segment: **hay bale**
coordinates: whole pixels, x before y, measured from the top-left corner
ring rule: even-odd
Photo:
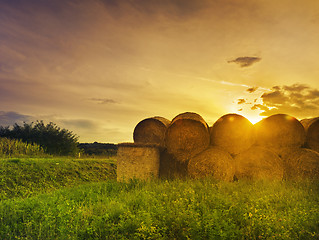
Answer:
[[[117,161],[117,181],[126,181],[133,178],[145,180],[152,178],[157,178],[159,174],[160,154],[160,150],[157,144],[146,144],[126,143],[118,144]]]
[[[301,124],[304,126],[306,133],[306,147],[307,147],[318,152],[319,152],[319,117],[316,118],[306,119],[301,120]]]
[[[301,123],[295,118],[285,114],[276,114],[262,120],[254,125],[254,128],[256,136],[256,145],[261,146],[268,148],[277,153],[281,154],[283,148],[297,148],[303,146],[305,142],[305,131]]]
[[[256,180],[260,179],[271,180],[282,180],[284,172],[283,163],[281,158],[275,153],[265,148],[253,146],[249,149],[239,154],[234,158],[235,168],[235,175],[237,179],[249,179]]]
[[[313,179],[319,179],[319,153],[310,149],[301,148],[297,148],[293,150],[295,151],[290,151],[290,154],[286,155],[284,159],[285,175],[285,179],[290,180]]]
[[[177,161],[177,160],[172,154],[168,153],[166,149],[160,152],[160,158],[159,177],[163,179],[186,179],[187,175],[187,162],[183,162]]]
[[[229,152],[231,155],[235,155],[248,149],[253,145],[254,141],[253,124],[249,120],[242,116],[237,114],[228,114],[223,116],[216,121],[212,127],[210,131],[211,144],[222,148]]]
[[[141,121],[137,124],[134,130],[133,134],[133,138],[135,143],[145,143],[158,144],[163,147],[164,145],[165,132],[170,122],[169,120],[162,117],[155,116],[157,117],[148,118]]]
[[[192,157],[204,150],[209,146],[210,142],[210,137],[207,123],[204,120],[201,116],[195,113],[186,112],[179,115],[174,118],[169,126],[168,126],[165,138],[165,143],[168,153],[172,154],[177,160],[182,162],[186,162]]]
[[[219,180],[232,181],[234,176],[235,169],[233,166],[233,159],[230,154],[221,148],[213,146],[200,153],[194,157],[190,159],[188,166],[188,174],[192,177],[197,179],[198,178],[208,177],[209,176]]]

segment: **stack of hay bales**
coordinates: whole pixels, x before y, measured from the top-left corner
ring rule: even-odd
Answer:
[[[234,156],[250,148],[254,143],[253,124],[249,120],[242,116],[237,114],[227,114],[218,119],[210,129],[211,144],[215,146],[219,146],[228,152],[233,156]]]
[[[236,114],[227,114],[218,119],[210,128],[200,115],[192,112],[187,112],[178,115],[171,121],[161,117],[146,118],[137,124],[133,132],[134,143],[119,144],[118,155],[118,180],[121,181],[133,178],[148,179],[152,177],[173,178],[184,178],[188,175],[193,178],[210,177],[231,182],[234,178],[241,179],[259,179],[274,180],[306,178],[319,179],[319,153],[302,147],[306,146],[319,152],[319,118],[308,120],[303,120],[302,124],[295,118],[285,114],[276,114],[262,120],[253,126],[244,116]]]
[[[146,180],[152,178],[157,178],[159,175],[160,155],[160,151],[158,145],[152,144],[125,143],[123,143],[118,145],[117,162],[117,181],[127,181],[134,178],[139,179]]]
[[[232,181],[234,176],[234,172],[235,170],[233,166],[233,159],[229,153],[219,147],[214,146],[205,150],[194,157],[189,161],[188,168],[188,175],[194,178],[211,177],[217,179],[227,181]]]
[[[282,180],[284,173],[284,167],[281,158],[275,153],[265,148],[256,146],[252,146],[252,147],[245,151],[239,154],[234,158],[235,168],[235,177],[238,179],[245,179],[258,180],[262,179],[271,180]]]
[[[201,116],[195,113],[187,112],[178,115],[174,118],[168,127],[166,132],[165,143],[168,153],[172,154],[178,161],[183,162],[187,162],[193,157],[197,154],[209,147],[210,141],[209,129],[207,124]]]
[[[306,147],[318,152],[319,152],[319,117],[316,118],[306,119],[301,120],[301,124],[304,126],[306,133]]]
[[[279,156],[283,156],[287,151],[287,149],[293,149],[299,148],[303,146],[305,142],[305,132],[304,128],[300,122],[295,118],[291,116],[284,114],[277,114],[266,118],[254,125],[255,132],[256,138],[256,145],[264,147],[269,149],[273,151],[279,155]]]

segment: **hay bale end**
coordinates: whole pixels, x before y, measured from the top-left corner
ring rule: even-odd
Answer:
[[[164,147],[165,143],[164,142],[166,130],[170,122],[168,119],[161,117],[155,116],[157,117],[147,118],[139,122],[136,126],[133,133],[133,138],[135,143],[141,143],[158,144],[163,147]]]
[[[234,158],[235,168],[235,175],[237,179],[266,180],[283,180],[284,169],[282,159],[275,153],[265,148],[253,146],[249,149],[239,154]]]
[[[168,126],[165,138],[165,143],[168,153],[172,154],[179,161],[184,162],[188,162],[190,158],[194,156],[209,147],[210,141],[210,137],[207,123],[204,120],[201,116],[195,113],[186,112],[179,115],[174,118],[169,126]]]
[[[224,149],[232,155],[235,155],[248,149],[254,144],[253,124],[249,120],[242,116],[237,114],[227,114],[218,119],[213,125],[210,130],[211,144],[220,147]]]
[[[188,166],[188,172],[189,176],[195,178],[195,179],[207,177],[211,177],[220,180],[228,181],[232,181],[234,177],[235,169],[233,165],[233,159],[230,154],[221,148],[219,147],[213,146],[195,156],[189,161]]]
[[[159,174],[160,156],[160,149],[158,145],[154,144],[146,144],[125,143],[118,144],[117,163],[117,181],[125,181],[136,178],[136,179],[147,180],[153,178],[158,178]]]

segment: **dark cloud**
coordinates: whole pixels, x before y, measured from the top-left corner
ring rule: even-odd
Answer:
[[[282,86],[282,89],[289,92],[298,92],[302,91],[306,89],[310,89],[308,88],[310,87],[304,84],[300,84],[296,83],[297,84],[294,84],[290,86],[285,86],[287,85]],[[277,86],[276,86],[277,88],[279,87]],[[280,87],[279,88],[280,90]]]
[[[239,57],[233,60],[228,61],[228,63],[235,63],[239,65],[241,67],[248,67],[261,60],[261,58],[257,57]]]
[[[0,125],[3,126],[11,126],[15,124],[16,123],[20,124],[24,122],[28,122],[32,120],[32,117],[27,115],[26,115],[11,111],[8,112],[4,111],[0,111]]]
[[[236,104],[242,104],[246,103],[246,100],[244,99],[238,99],[238,103]]]
[[[248,88],[246,91],[250,93],[256,92],[255,91],[259,88],[257,87],[250,87],[252,88]]]
[[[275,91],[267,93],[265,93],[260,97],[262,98],[264,103],[267,104],[273,105],[280,104],[284,104],[290,99],[286,96],[285,92],[278,90]]]
[[[284,113],[292,115],[299,118],[313,117],[319,115],[319,90],[312,88],[308,85],[296,83],[292,85],[274,86],[271,91],[263,93],[261,96],[262,104],[256,104],[250,109],[255,110],[262,110],[261,116],[268,116],[279,113]]]
[[[90,100],[99,104],[113,104],[118,102],[112,99],[106,98],[91,98],[88,100]]]

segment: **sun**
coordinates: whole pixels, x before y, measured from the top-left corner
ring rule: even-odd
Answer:
[[[263,119],[263,117],[259,115],[246,114],[242,116],[246,117],[252,124],[255,124],[261,120]]]

